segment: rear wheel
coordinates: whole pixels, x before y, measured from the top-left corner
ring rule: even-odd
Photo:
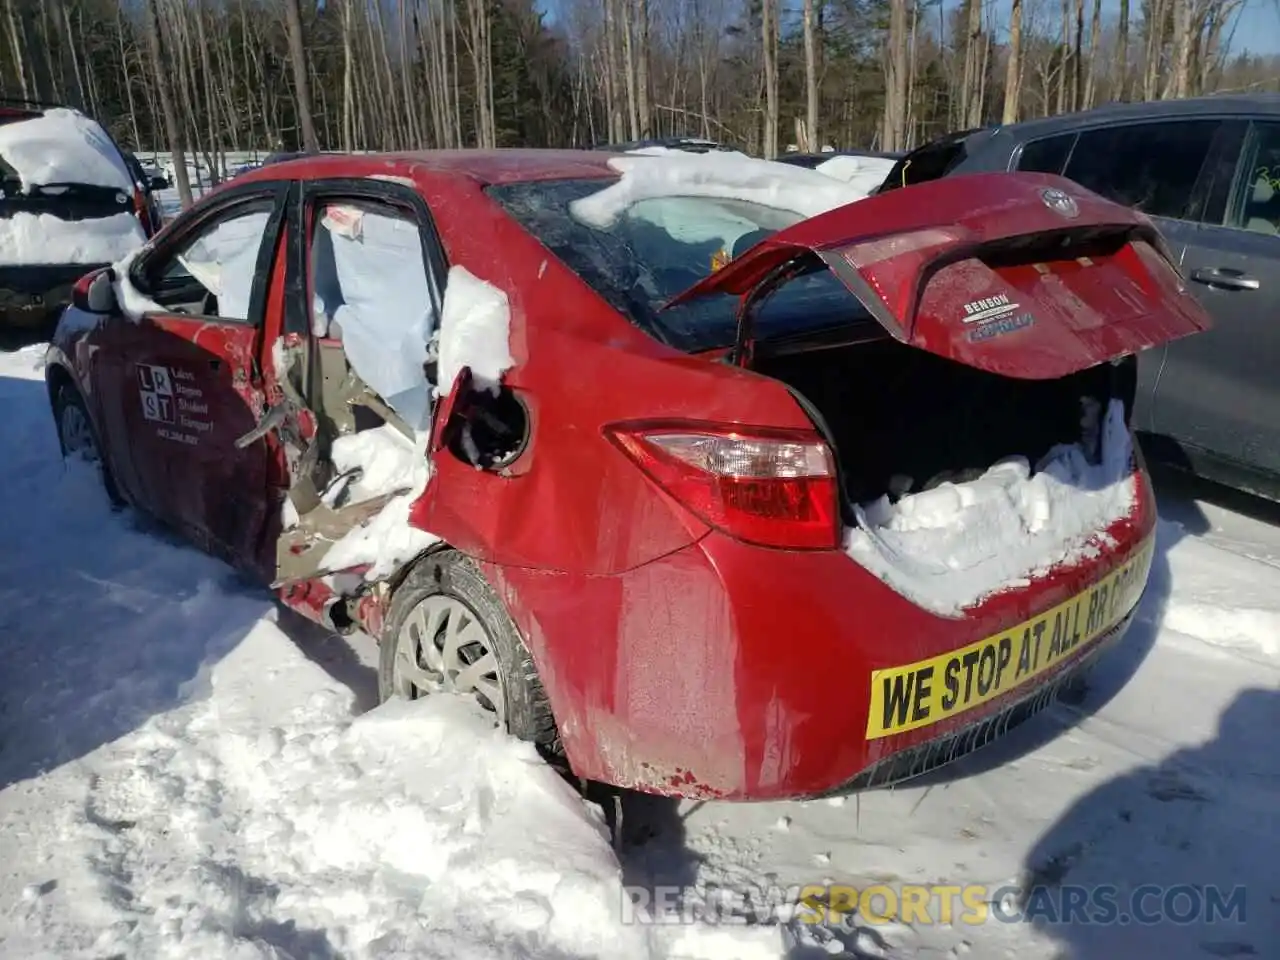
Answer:
[[[424,558],[411,570],[393,596],[380,647],[379,682],[381,699],[414,699],[438,692],[451,692],[470,697],[494,717],[495,723],[517,738],[535,743],[546,755],[559,755],[560,747],[553,716],[533,661],[502,603],[470,560],[455,551],[442,551]]]
[[[63,457],[67,459],[78,459],[93,464],[99,471],[104,487],[113,506],[122,506],[124,502],[120,494],[103,455],[82,397],[73,386],[63,385],[58,390],[54,404],[54,413]]]

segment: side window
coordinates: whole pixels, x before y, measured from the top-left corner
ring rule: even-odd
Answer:
[[[312,335],[341,342],[348,363],[362,381],[409,422],[417,424],[426,413],[428,398],[424,368],[428,342],[436,326],[421,231],[413,211],[385,203],[360,199],[325,199],[313,207],[309,261]]]
[[[151,299],[163,307],[174,312],[245,322],[257,319],[249,317],[251,296],[256,277],[259,254],[275,204],[274,199],[251,200],[233,207],[203,227],[170,253],[147,264],[146,270]]]
[[[1269,235],[1280,234],[1280,123],[1256,123],[1243,157],[1241,182],[1227,217],[1227,226]]]
[[[1022,148],[1017,163],[1017,169],[1022,171],[1061,174],[1070,154],[1076,135],[1070,134],[1048,137],[1026,143]]]
[[[1178,219],[1186,218],[1193,191],[1221,122],[1217,120],[1187,120],[1172,122],[1149,123],[1101,128],[1081,133],[1064,174],[1081,185],[1105,197],[1135,208],[1148,215]]]

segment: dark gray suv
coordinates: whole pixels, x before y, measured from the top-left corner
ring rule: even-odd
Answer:
[[[1148,456],[1270,498],[1280,500],[1280,95],[1257,94],[1113,105],[1079,113],[948,135],[910,152],[893,167],[880,192],[940,177],[1007,169],[1059,173],[1102,195],[1140,210],[1155,219],[1197,296],[1213,317],[1214,329],[1149,351],[1141,357],[1139,395],[1134,424],[1143,433]]]

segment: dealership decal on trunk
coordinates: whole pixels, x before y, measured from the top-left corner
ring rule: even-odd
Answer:
[[[1013,303],[1008,295],[1002,294],[966,303],[963,308],[964,315],[962,319],[965,324],[978,323],[985,323],[1005,316],[1019,309],[1019,304]]]
[[[1146,583],[1153,557],[1154,537],[1150,538],[1127,562],[1087,590],[1036,617],[1002,633],[939,656],[912,664],[872,671],[871,698],[866,737],[874,740],[930,725],[962,713],[1023,685],[1075,656],[1118,624],[1137,605]]]
[[[967,340],[971,342],[980,342],[1028,327],[1034,323],[1034,319],[1029,312],[1014,316],[1005,316],[993,322],[987,323],[967,333]]]
[[[137,364],[141,406],[144,418],[157,424],[157,435],[164,439],[191,445],[199,443],[201,436],[214,428],[212,422],[208,419],[209,409],[202,390],[195,386],[195,376],[189,371],[159,365]]]

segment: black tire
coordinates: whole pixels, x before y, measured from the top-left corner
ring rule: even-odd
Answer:
[[[454,550],[444,550],[424,557],[414,566],[394,592],[380,642],[379,673],[379,696],[383,703],[397,696],[394,673],[397,639],[410,613],[425,599],[434,595],[444,595],[461,602],[481,625],[492,643],[506,705],[507,732],[519,739],[534,743],[546,757],[555,758],[562,756],[562,748],[551,708],[532,659],[518,631],[502,603],[471,560]]]
[[[78,454],[84,457],[84,454],[69,448],[68,439],[64,435],[64,412],[69,407],[77,408],[83,417],[93,445],[92,455],[87,458],[95,461],[99,471],[105,491],[112,506],[118,508],[125,506],[125,501],[121,495],[111,472],[85,403],[78,390],[69,384],[64,384],[57,391],[53,406],[53,412],[61,450],[64,459]]]

